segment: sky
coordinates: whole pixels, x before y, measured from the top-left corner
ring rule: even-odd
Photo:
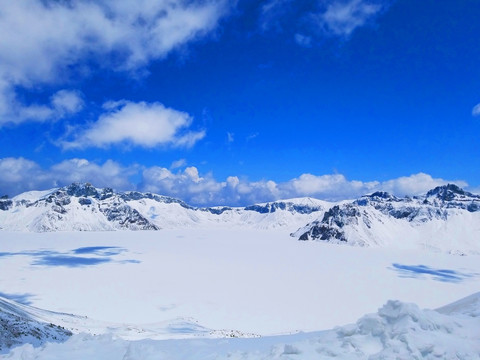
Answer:
[[[305,196],[329,200],[353,198],[382,189],[399,196],[421,194],[438,185],[455,183],[471,191],[480,193],[480,2],[476,0],[263,0],[121,0],[0,0],[0,194],[14,196],[24,191],[48,189],[76,182],[89,182],[98,187],[111,187],[119,191],[130,190],[149,191],[182,199],[193,205],[240,205]]]

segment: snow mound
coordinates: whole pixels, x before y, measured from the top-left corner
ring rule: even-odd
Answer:
[[[109,335],[94,336],[85,334],[75,335],[62,344],[50,343],[41,348],[35,348],[29,344],[14,349],[4,358],[15,359],[62,359],[67,358],[72,360],[91,358],[92,354],[99,360],[130,359],[180,359],[184,360],[219,359],[325,359],[329,358],[352,359],[480,359],[480,292],[436,311],[420,309],[417,305],[398,301],[389,301],[375,314],[365,315],[354,324],[340,327],[332,330],[319,332],[245,339],[238,338],[218,339],[149,340],[129,341]]]
[[[455,302],[437,309],[437,311],[443,314],[454,315],[452,314],[460,315],[464,315],[474,317],[480,317],[480,292],[478,292]]]

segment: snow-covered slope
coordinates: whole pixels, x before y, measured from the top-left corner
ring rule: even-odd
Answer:
[[[47,342],[64,342],[72,333],[68,330],[52,322],[52,319],[57,319],[66,314],[54,313],[19,304],[1,297],[0,298],[0,353],[5,352],[12,347],[27,343],[35,346],[39,346]]]
[[[30,343],[14,349],[8,354],[0,358],[17,359],[84,359],[91,358],[93,354],[98,360],[135,359],[180,359],[184,360],[221,359],[327,359],[331,358],[346,359],[480,359],[480,335],[479,301],[471,301],[480,297],[478,293],[452,304],[448,305],[438,311],[420,309],[417,305],[398,301],[389,301],[374,314],[365,315],[354,324],[338,327],[332,330],[318,332],[247,339],[193,339],[157,341],[150,340],[130,341],[109,335],[95,336],[85,334],[75,335],[62,344],[49,344],[40,348],[33,348]]]
[[[297,230],[291,235],[303,240],[317,240],[363,246],[374,246],[419,247],[461,254],[466,253],[480,253],[480,196],[466,192],[455,185],[450,184],[432,189],[424,196],[399,198],[384,192],[377,192],[354,201],[333,206],[318,219]]]
[[[162,228],[177,228],[207,226],[244,227],[267,229],[284,227],[291,232],[308,221],[312,221],[332,205],[326,202],[309,198],[295,199],[255,205],[242,208],[219,207],[205,208],[194,208],[177,199],[150,193],[130,192],[118,193],[109,188],[98,189],[89,184],[75,184],[66,187],[43,192],[30,192],[19,195],[12,199],[0,199],[0,229],[14,231],[24,231],[43,232],[48,231],[129,230],[158,230]]]
[[[0,296],[0,353],[8,353],[9,349],[24,344],[30,344],[35,347],[41,346],[48,342],[64,342],[71,336],[75,334],[102,335],[115,336],[126,340],[153,339],[160,339],[205,338],[211,338],[240,337],[245,338],[258,337],[258,335],[232,330],[212,330],[200,325],[194,318],[180,318],[148,324],[120,324],[103,322],[83,316],[49,311],[26,305],[4,298]]]

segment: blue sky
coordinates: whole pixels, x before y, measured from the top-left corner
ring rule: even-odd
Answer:
[[[180,198],[195,205],[240,205],[283,198],[307,196],[333,200],[356,197],[380,189],[400,195],[422,193],[437,185],[454,182],[474,192],[480,188],[480,45],[480,2],[473,0],[442,1],[390,0],[268,0],[142,1],[84,0],[58,1],[27,0],[3,3],[0,18],[0,192],[12,196],[24,191],[45,189],[85,180],[99,187],[110,186],[118,190],[151,191]]]

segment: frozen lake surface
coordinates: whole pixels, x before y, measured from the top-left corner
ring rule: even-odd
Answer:
[[[480,276],[479,256],[460,256],[411,249],[366,248],[298,241],[281,231],[269,230],[186,229],[179,230],[145,231],[25,233],[1,232],[2,244],[0,250],[0,291],[2,296],[40,308],[86,316],[93,319],[120,324],[151,324],[181,317],[194,319],[209,329],[231,329],[263,335],[320,330],[354,322],[366,313],[373,313],[390,299],[416,303],[421,308],[436,308],[478,291]]]

